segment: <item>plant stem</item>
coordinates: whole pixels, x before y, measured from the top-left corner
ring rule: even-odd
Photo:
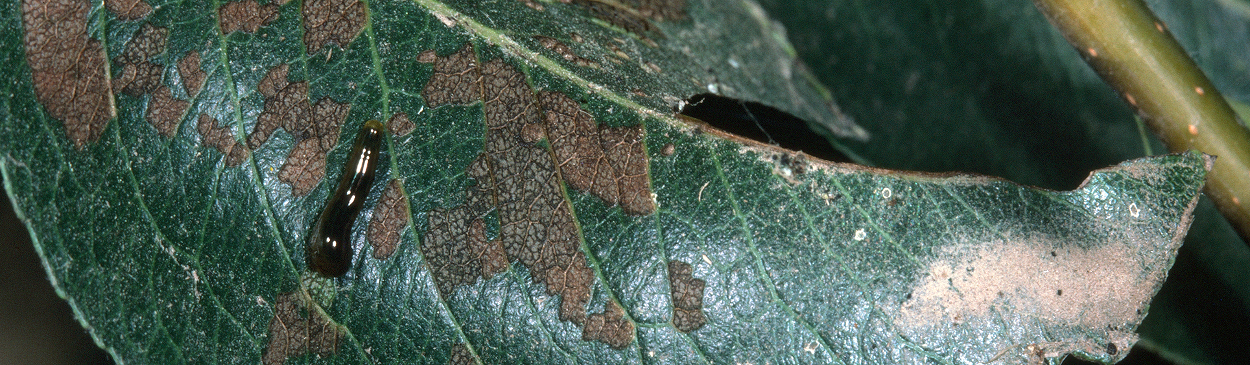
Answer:
[[[1250,205],[1250,132],[1238,122],[1233,110],[1163,24],[1149,9],[1142,0],[1034,0],[1035,4],[1062,33],[1089,65],[1129,103],[1173,153],[1192,149],[1218,156],[1208,177],[1205,191],[1245,241],[1250,237],[1250,210],[1242,204]]]

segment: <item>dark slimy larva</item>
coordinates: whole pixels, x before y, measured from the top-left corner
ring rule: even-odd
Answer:
[[[384,134],[384,126],[376,120],[370,120],[364,124],[356,139],[352,150],[346,162],[336,191],[330,196],[311,233],[306,247],[307,263],[310,269],[328,277],[338,277],[344,275],[351,266],[353,250],[350,240],[352,227],[373,184],[378,164],[379,151]]]

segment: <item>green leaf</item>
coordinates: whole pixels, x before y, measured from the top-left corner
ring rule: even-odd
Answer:
[[[846,146],[877,167],[928,171],[967,171],[1003,177],[1012,181],[1054,189],[1070,189],[1079,183],[1090,169],[1166,150],[1137,122],[1127,104],[1093,72],[1062,37],[1030,3],[974,0],[876,2],[844,0],[840,1],[762,1],[765,8],[785,26],[798,54],[835,96],[845,112],[873,136],[867,143],[846,142]],[[1245,332],[1240,329],[1250,318],[1250,298],[1244,290],[1250,249],[1217,213],[1203,204],[1173,272],[1140,331],[1148,347],[1177,363],[1245,363]],[[1250,98],[1250,67],[1243,56],[1250,53],[1250,24],[1245,0],[1181,2],[1146,1],[1232,105],[1245,104]]]
[[[803,155],[733,138],[672,114],[685,98],[704,91],[772,105],[822,126],[843,144],[873,138],[847,119],[793,57],[779,31],[752,2],[690,3],[681,14],[666,8],[622,8],[610,2],[435,1],[354,4],[317,16],[320,0],[301,4],[164,4],[149,11],[6,3],[0,16],[13,31],[0,36],[0,55],[8,72],[0,133],[0,173],[55,286],[99,343],[121,362],[202,362],[483,363],[984,362],[996,358],[1017,363],[1074,352],[1105,362],[1122,358],[1185,233],[1211,158],[1193,152],[1131,161],[1092,174],[1079,190],[1058,193],[985,177],[905,173],[806,159]],[[357,249],[347,276],[330,280],[308,272],[304,249],[343,164],[355,158],[350,142],[368,119],[387,120],[392,132],[382,146],[378,181],[350,235]],[[398,239],[388,254],[385,236]]]

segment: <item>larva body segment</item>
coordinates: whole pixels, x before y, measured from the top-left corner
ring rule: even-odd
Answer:
[[[345,165],[336,190],[329,198],[310,235],[306,246],[307,262],[309,269],[327,277],[338,277],[343,275],[350,269],[353,253],[353,249],[350,240],[352,227],[363,206],[373,184],[379,162],[379,152],[384,135],[384,126],[376,120],[370,120],[363,125],[354,143],[353,148]]]

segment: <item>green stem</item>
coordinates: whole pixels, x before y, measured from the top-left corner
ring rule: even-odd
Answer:
[[[1243,205],[1250,205],[1250,131],[1238,123],[1233,110],[1163,24],[1147,7],[1142,0],[1034,0],[1035,4],[1063,34],[1090,66],[1128,102],[1172,151],[1198,150],[1217,157],[1204,190],[1223,214],[1236,228],[1244,239],[1250,237],[1250,209]]]

